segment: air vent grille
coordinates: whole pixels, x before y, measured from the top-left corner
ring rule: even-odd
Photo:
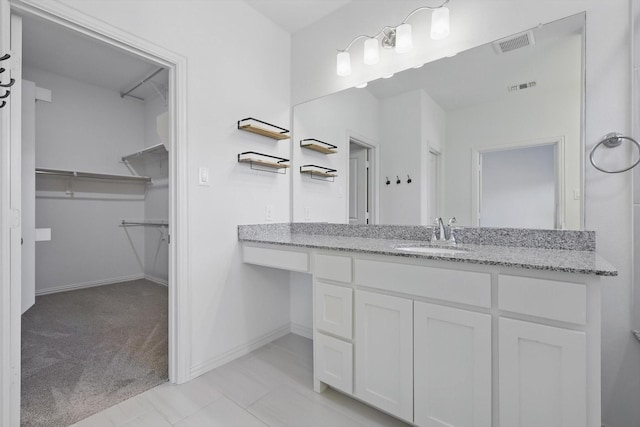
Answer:
[[[520,34],[503,39],[494,42],[494,48],[496,52],[500,54],[505,53],[525,47],[535,44],[535,40],[532,31],[528,31]]]
[[[508,92],[514,92],[534,87],[538,84],[534,80],[529,82],[524,83],[508,86]]]

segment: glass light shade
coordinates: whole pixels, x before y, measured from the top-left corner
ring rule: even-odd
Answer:
[[[357,85],[355,85],[355,88],[365,88],[369,85],[367,84],[369,83],[365,82]]]
[[[400,25],[396,28],[396,42],[395,51],[398,53],[405,53],[411,51],[412,47],[412,29],[410,25],[405,23]]]
[[[367,65],[373,65],[378,63],[380,59],[379,52],[379,44],[377,38],[370,38],[365,41],[364,46],[364,57],[363,62]]]
[[[445,7],[440,7],[442,8],[437,9],[432,13],[431,36],[432,40],[440,40],[446,38],[450,32],[450,28],[449,9]]]
[[[337,56],[337,64],[336,71],[338,76],[347,76],[351,74],[351,67],[350,54],[347,52],[339,52]]]

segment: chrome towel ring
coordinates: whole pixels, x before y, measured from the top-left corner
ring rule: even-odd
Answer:
[[[594,168],[602,172],[612,174],[625,172],[632,169],[640,163],[640,143],[633,138],[617,133],[613,132],[604,136],[600,142],[594,146],[589,155],[589,159]],[[638,159],[629,167],[619,170],[609,171],[611,170],[606,170],[597,165],[594,159],[594,155],[597,148],[602,145],[607,148],[614,148],[620,146],[624,140],[628,140],[634,144],[638,151]]]

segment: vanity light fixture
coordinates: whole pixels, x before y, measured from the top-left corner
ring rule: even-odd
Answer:
[[[338,52],[336,71],[338,76],[347,76],[351,74],[351,62],[350,55],[348,51],[356,41],[365,38],[363,62],[367,65],[376,65],[380,60],[379,46],[388,49],[394,48],[397,53],[405,53],[411,51],[413,47],[412,26],[407,22],[415,13],[425,10],[429,10],[433,11],[432,15],[431,30],[431,38],[434,40],[441,40],[447,37],[450,31],[449,20],[449,10],[446,6],[450,0],[445,0],[438,6],[425,6],[417,8],[407,15],[401,23],[395,27],[389,26],[384,26],[375,36],[361,35],[357,36],[348,44],[346,48]]]

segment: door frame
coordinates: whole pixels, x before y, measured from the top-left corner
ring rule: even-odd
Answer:
[[[512,149],[518,149],[548,145],[555,146],[556,203],[556,211],[555,220],[557,229],[564,229],[566,219],[565,214],[565,136],[556,136],[492,146],[472,148],[472,164],[471,171],[472,187],[471,225],[474,227],[479,227],[481,203],[481,154],[487,152],[500,151]]]
[[[376,142],[368,138],[353,131],[349,130],[347,132],[346,147],[350,147],[351,142],[361,146],[368,150],[369,156],[369,213],[369,225],[378,224],[378,215],[379,201],[378,192],[379,172],[377,166],[379,162],[379,148]],[[346,223],[349,224],[349,202],[350,198],[348,185],[346,185],[346,194],[345,213]],[[348,148],[345,163],[345,169],[350,175],[350,148]]]
[[[169,69],[168,107],[169,123],[169,149],[170,153],[169,176],[169,301],[168,307],[169,379],[172,383],[182,383],[190,380],[190,308],[188,275],[187,166],[187,132],[186,121],[187,99],[187,61],[185,57],[114,27],[64,4],[48,0],[0,0],[1,15],[12,12],[33,15],[95,39]],[[0,269],[1,273],[0,292],[0,398],[0,427],[14,425],[20,414],[20,334],[21,322],[20,307],[21,283],[10,278],[8,268],[11,255],[8,234],[14,214],[8,208],[10,189],[7,168],[2,166],[0,192],[0,244]],[[8,162],[7,156],[10,142],[8,114],[3,111],[0,115],[2,127],[0,131],[0,160],[3,166]],[[3,44],[9,40],[9,29],[1,28],[0,49],[9,51]]]

